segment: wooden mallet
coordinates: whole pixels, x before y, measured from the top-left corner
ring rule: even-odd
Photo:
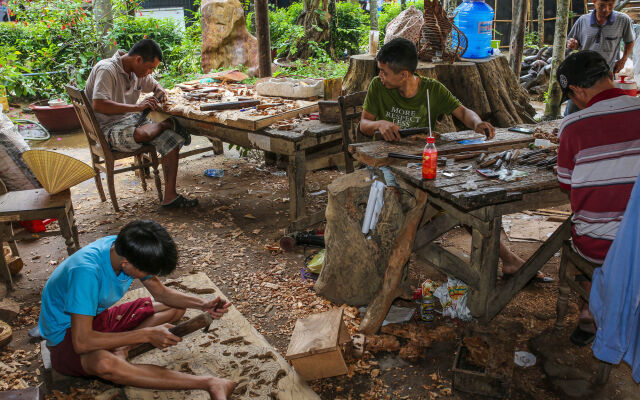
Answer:
[[[199,315],[181,323],[169,329],[171,333],[179,337],[183,337],[202,328],[204,333],[207,332],[213,320],[212,316],[208,312],[204,312]],[[143,343],[130,349],[128,353],[128,358],[131,359],[156,348],[156,347],[149,343]],[[219,308],[223,306],[225,302],[221,300],[218,307]]]

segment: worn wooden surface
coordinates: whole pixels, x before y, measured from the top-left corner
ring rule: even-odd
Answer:
[[[297,320],[286,354],[287,359],[299,358],[316,353],[321,353],[331,351],[337,348],[343,313],[343,309],[337,309],[322,313],[313,314],[306,318]]]
[[[469,131],[453,132],[443,134],[435,141],[439,156],[464,152],[498,148],[503,147],[507,149],[523,147],[535,140],[531,135],[511,132],[503,128],[497,128],[495,138],[480,143],[470,144],[459,144],[458,141],[468,139],[482,139],[484,135]],[[350,144],[349,149],[354,158],[370,166],[381,166],[406,163],[406,161],[388,157],[388,153],[395,153],[421,155],[425,144],[425,140],[406,139],[396,142],[374,141]]]
[[[222,319],[214,321],[208,333],[196,332],[185,337],[180,344],[165,350],[155,349],[132,360],[135,363],[148,363],[200,375],[209,374],[234,380],[237,384],[232,399],[243,399],[273,398],[291,400],[320,399],[286,361],[242,315],[232,304],[229,311]],[[164,282],[169,286],[210,300],[218,296],[227,300],[226,297],[203,272]],[[132,400],[181,399],[209,399],[209,395],[203,391],[157,391],[126,386],[125,391],[127,398]],[[141,288],[127,293],[122,302],[149,295],[145,288]],[[198,314],[199,310],[188,310],[185,316],[189,318]]]

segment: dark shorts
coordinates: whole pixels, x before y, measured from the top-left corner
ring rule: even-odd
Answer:
[[[145,320],[154,314],[152,300],[149,296],[109,308],[96,316],[93,321],[93,330],[101,332],[121,332],[133,330]],[[61,374],[72,376],[90,376],[84,370],[82,366],[80,356],[74,351],[71,334],[71,327],[66,332],[64,339],[57,345],[49,348],[51,356],[52,367]]]

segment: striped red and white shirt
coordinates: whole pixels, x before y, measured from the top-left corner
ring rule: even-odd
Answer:
[[[585,109],[564,118],[559,133],[560,143],[558,153],[558,179],[561,187],[569,191],[573,216],[572,236],[575,250],[588,260],[597,263],[602,263],[613,240],[620,224],[635,181],[640,172],[640,98],[627,96],[621,89],[608,89],[593,97]]]

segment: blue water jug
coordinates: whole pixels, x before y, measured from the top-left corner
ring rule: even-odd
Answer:
[[[489,57],[491,53],[492,27],[494,16],[494,10],[482,0],[465,0],[462,4],[455,9],[454,14],[455,14],[454,23],[467,37],[468,45],[466,51],[461,55],[465,58],[472,58],[476,59]]]

